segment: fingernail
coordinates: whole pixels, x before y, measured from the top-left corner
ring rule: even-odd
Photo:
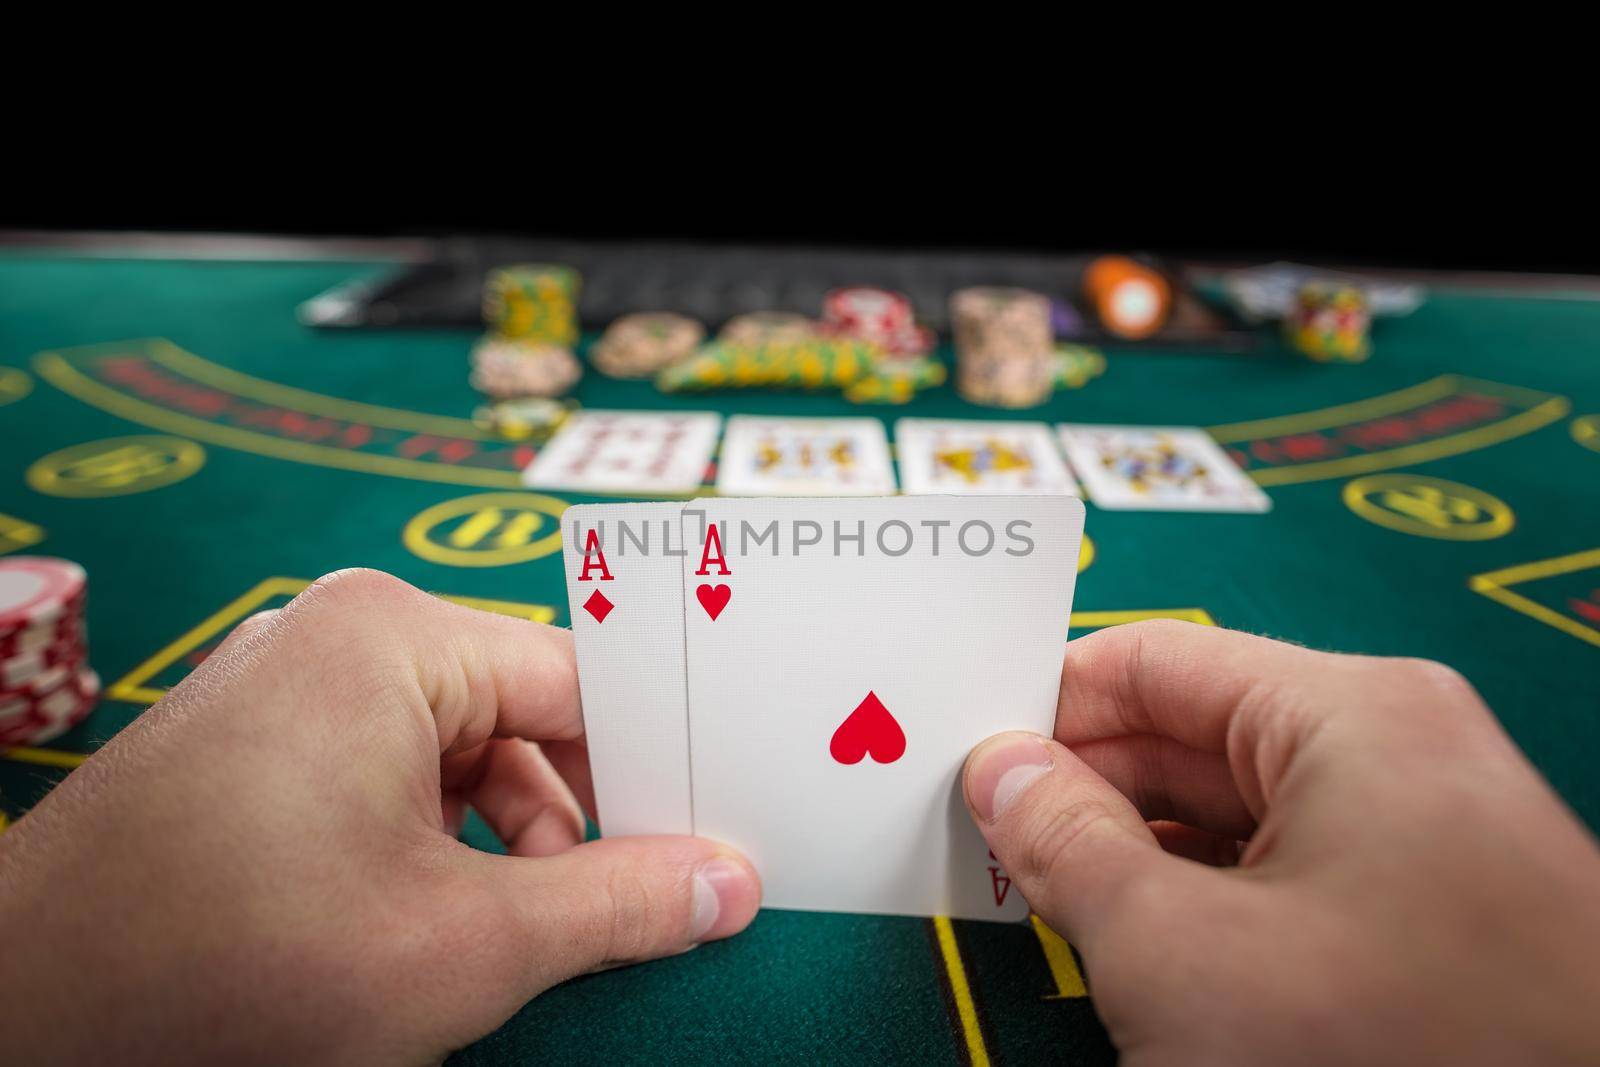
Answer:
[[[1018,735],[987,743],[980,748],[973,760],[968,779],[970,797],[977,815],[984,822],[991,823],[998,819],[1026,788],[1049,771],[1053,765],[1049,751],[1039,738],[1029,735]]]
[[[717,859],[706,863],[697,870],[694,876],[690,939],[695,942],[730,936],[748,922],[751,909],[745,906],[745,898],[751,894],[751,875],[743,866],[729,860]]]

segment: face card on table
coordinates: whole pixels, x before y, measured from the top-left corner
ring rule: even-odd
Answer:
[[[564,559],[586,737],[600,826],[604,836],[692,832],[683,643],[681,503],[574,505],[563,516]]]
[[[1077,494],[1078,489],[1063,460],[1055,437],[1046,424],[1029,422],[900,418],[895,424],[895,439],[902,489],[906,494]]]
[[[1107,509],[1242,512],[1267,512],[1272,501],[1228,456],[1211,436],[1199,428],[1084,425],[1062,425],[1058,429],[1068,458],[1094,504]]]
[[[710,412],[679,412],[652,414],[624,411],[589,410],[572,415],[523,472],[522,483],[531,487],[597,493],[692,494],[700,490],[716,443],[722,417]]]
[[[717,480],[718,493],[727,496],[844,496],[892,494],[896,488],[884,425],[877,418],[799,418],[736,416],[730,418],[722,447]]]
[[[1049,733],[1054,723],[1084,511],[1075,497],[900,497],[863,500],[697,500],[684,509],[685,637],[696,833],[731,844],[751,858],[763,877],[765,904],[782,908],[1014,920],[1027,912],[963,807],[959,775],[971,747],[996,732],[1015,729]]]

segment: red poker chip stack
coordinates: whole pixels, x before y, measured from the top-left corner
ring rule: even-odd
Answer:
[[[0,557],[0,745],[34,745],[49,741],[86,719],[99,697],[101,681],[87,663],[87,636],[84,618],[87,578],[83,567],[69,561],[44,557]]]
[[[823,328],[829,335],[849,337],[875,344],[891,356],[910,359],[923,356],[932,348],[934,339],[931,332],[915,323],[911,302],[903,294],[889,290],[865,287],[834,289],[825,295],[823,306]]]

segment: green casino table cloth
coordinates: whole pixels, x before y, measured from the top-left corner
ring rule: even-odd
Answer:
[[[0,550],[70,557],[88,568],[90,656],[105,685],[101,703],[86,723],[43,747],[0,749],[0,811],[14,821],[77,763],[183,678],[241,617],[285,601],[317,575],[346,566],[374,566],[476,607],[567,624],[557,518],[566,505],[594,498],[524,491],[516,476],[533,452],[472,425],[466,331],[316,331],[297,323],[295,305],[339,282],[389,268],[380,262],[117,259],[17,251],[0,259]],[[1111,512],[1090,507],[1072,633],[1158,616],[1239,628],[1324,648],[1441,659],[1476,684],[1518,743],[1590,826],[1600,826],[1600,421],[1600,302],[1559,293],[1440,291],[1408,318],[1379,322],[1373,359],[1361,365],[1314,365],[1271,342],[1260,356],[1111,352],[1104,376],[1028,412],[1000,413],[966,404],[947,385],[898,408],[854,407],[835,394],[734,391],[675,396],[587,372],[575,395],[586,408],[700,409],[767,414],[918,416],[1207,426],[1274,500],[1269,515]],[[1114,1058],[1072,948],[1044,926],[764,911],[746,934],[673,959],[579,979],[546,993],[453,1062],[740,1060],[779,1062],[1103,1062]],[[475,820],[465,834],[478,847],[497,847]],[[915,654],[915,633],[884,634]]]

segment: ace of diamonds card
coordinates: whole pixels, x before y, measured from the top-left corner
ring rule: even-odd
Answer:
[[[1025,916],[1026,906],[992,857],[963,805],[959,774],[975,744],[1004,729],[1050,733],[1054,724],[1084,512],[1082,502],[1067,496],[907,497],[854,500],[697,500],[683,510],[683,604],[690,761],[695,832],[740,848],[760,870],[767,905],[785,908],[1010,920]]]

